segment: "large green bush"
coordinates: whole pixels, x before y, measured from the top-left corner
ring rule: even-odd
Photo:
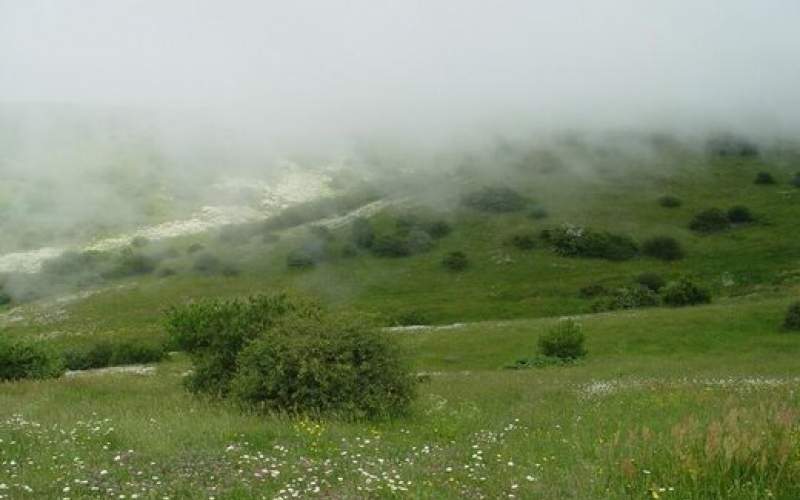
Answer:
[[[599,232],[578,226],[564,225],[559,227],[543,231],[543,238],[552,245],[557,254],[569,257],[602,258],[616,261],[627,260],[636,256],[639,250],[638,246],[632,238],[626,235],[620,235],[607,232]]]
[[[561,358],[562,359],[577,359],[585,356],[587,352],[584,346],[585,337],[580,324],[571,318],[558,320],[560,321],[544,335],[540,337],[538,343],[539,353],[544,356]]]
[[[293,317],[285,318],[273,327],[264,331],[251,343],[246,346],[238,358],[238,370],[231,384],[233,398],[244,406],[260,411],[318,415],[331,414],[352,418],[363,418],[393,416],[406,412],[414,396],[416,381],[391,337],[359,322],[343,318],[325,317]]]
[[[795,302],[789,306],[784,321],[783,325],[785,329],[793,331],[800,331],[800,302]]]
[[[189,354],[193,364],[193,373],[185,379],[189,389],[195,392],[213,395],[226,395],[230,390],[230,382],[235,373],[237,358],[242,349],[258,335],[272,327],[277,320],[291,313],[314,317],[319,314],[319,308],[306,300],[291,298],[284,294],[252,296],[248,298],[224,301],[203,301],[169,309],[166,318],[166,328],[174,345]]]
[[[62,358],[53,350],[41,343],[17,339],[11,339],[0,335],[0,381],[28,379],[43,379],[59,377],[64,371],[64,364]]]
[[[528,205],[528,200],[523,196],[512,189],[505,187],[485,187],[481,189],[467,194],[462,197],[461,201],[463,205],[479,211],[500,213],[520,211]]]
[[[730,222],[726,213],[717,208],[711,208],[700,212],[695,215],[689,224],[689,228],[694,231],[702,233],[709,233],[721,231],[730,227]]]
[[[651,238],[645,241],[642,246],[642,251],[645,255],[666,261],[672,261],[682,259],[685,254],[683,248],[675,238],[667,236],[660,236]]]
[[[695,283],[690,279],[685,276],[677,280],[669,282],[661,291],[662,299],[665,304],[676,307],[711,303],[711,295],[708,290]]]

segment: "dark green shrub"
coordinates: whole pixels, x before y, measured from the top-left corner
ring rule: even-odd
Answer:
[[[751,212],[747,207],[743,206],[734,206],[728,210],[727,215],[729,221],[733,224],[740,224],[752,222],[754,218]]]
[[[785,317],[783,326],[787,330],[796,331],[800,330],[800,302],[795,302],[789,306]]]
[[[403,257],[411,255],[411,249],[409,248],[408,239],[400,235],[395,234],[391,235],[383,235],[376,238],[371,247],[373,254],[380,257]]]
[[[329,242],[335,239],[334,235],[328,227],[319,225],[314,225],[309,227],[309,231],[311,235],[318,239],[322,241]]]
[[[358,249],[354,244],[346,243],[342,245],[339,253],[341,257],[348,258],[352,258],[358,256]]]
[[[530,209],[528,213],[528,217],[535,220],[540,220],[548,217],[549,213],[544,207],[537,206]]]
[[[711,295],[708,290],[696,284],[686,277],[683,277],[677,280],[667,283],[661,291],[662,301],[669,306],[678,307],[711,303]]]
[[[447,236],[452,232],[452,228],[450,224],[443,220],[435,220],[424,225],[424,229],[432,238],[436,239],[440,239]]]
[[[115,279],[141,275],[152,273],[156,269],[157,261],[155,258],[134,252],[128,249],[119,254],[114,260],[110,268],[102,273],[103,277],[110,279]]]
[[[111,361],[113,353],[114,347],[110,342],[100,342],[95,344],[68,349],[64,352],[64,358],[66,366],[69,370],[84,370],[100,368],[111,366]]]
[[[223,264],[221,260],[213,254],[207,253],[202,253],[195,258],[192,267],[197,272],[205,274],[213,274],[219,272]]]
[[[308,269],[316,266],[317,260],[310,252],[304,249],[295,249],[288,254],[286,259],[287,267],[295,269]]]
[[[709,233],[721,231],[730,228],[730,223],[727,214],[718,208],[711,208],[698,213],[695,215],[689,225],[689,228],[694,231],[704,233]]]
[[[592,283],[583,287],[579,291],[579,296],[582,298],[592,298],[607,294],[608,290],[602,284],[596,283]]]
[[[577,226],[566,225],[544,231],[542,235],[553,247],[558,255],[570,257],[601,258],[618,261],[631,259],[638,254],[638,246],[633,239],[625,235],[618,235],[606,232],[597,232]]]
[[[167,356],[164,347],[156,344],[137,341],[125,341],[114,345],[110,362],[111,366],[152,363],[158,362],[162,360]]]
[[[64,364],[62,358],[45,344],[19,339],[12,339],[0,335],[0,381],[9,381],[25,379],[43,379],[60,377],[64,371]]]
[[[754,181],[755,184],[762,185],[769,185],[777,183],[774,178],[770,173],[766,172],[758,172]]]
[[[666,282],[662,276],[656,273],[652,272],[646,272],[638,275],[635,280],[637,284],[641,285],[655,292],[658,292],[665,286]]]
[[[616,290],[608,297],[597,302],[592,305],[592,310],[596,312],[647,307],[653,307],[659,305],[659,297],[657,293],[650,289],[642,285],[635,285],[637,286],[625,287]]]
[[[42,265],[42,272],[48,274],[60,276],[66,276],[82,274],[95,274],[99,273],[101,269],[110,259],[110,255],[104,252],[90,251],[80,252],[68,251],[57,257],[44,261]]]
[[[375,232],[369,220],[360,217],[353,220],[351,227],[351,235],[352,241],[358,248],[370,248],[375,240]]]
[[[430,317],[425,312],[415,309],[400,313],[393,318],[392,323],[393,326],[407,326],[426,325],[430,323]]]
[[[538,355],[530,358],[522,358],[518,359],[512,364],[504,366],[505,369],[518,370],[537,368],[543,368],[555,366],[567,366],[574,365],[577,359],[567,358],[562,358],[549,356]]]
[[[533,234],[525,233],[514,234],[509,240],[509,243],[516,248],[520,250],[530,250],[536,247],[536,241]]]
[[[658,203],[663,207],[670,208],[674,208],[678,207],[682,205],[682,201],[678,198],[674,196],[670,195],[665,195],[658,198]]]
[[[791,182],[791,184],[795,187],[800,188],[800,173],[797,173],[793,178]]]
[[[230,263],[222,264],[221,270],[221,274],[226,277],[233,277],[237,276],[241,274],[241,270],[235,265]]]
[[[723,157],[755,157],[759,155],[759,150],[757,145],[748,139],[732,134],[723,134],[710,139],[707,144],[707,148],[710,154]]]
[[[651,238],[645,241],[642,246],[642,251],[645,255],[656,258],[661,260],[670,261],[678,260],[683,258],[685,254],[680,244],[675,238],[667,236],[660,236]]]
[[[447,254],[443,257],[442,261],[442,265],[447,269],[453,271],[460,271],[464,270],[469,266],[469,262],[468,258],[466,254],[460,251],[455,251]]]
[[[276,412],[294,414],[329,415],[356,419],[394,416],[406,413],[415,395],[416,379],[404,361],[393,338],[361,323],[342,318],[288,317],[264,332],[244,348],[238,359],[238,369],[231,385],[233,398],[245,407],[262,412]]]
[[[467,207],[477,210],[487,212],[502,213],[519,211],[525,208],[528,204],[528,200],[524,197],[512,189],[505,187],[485,187],[477,191],[464,195],[461,200],[462,204]]]
[[[11,295],[3,290],[0,290],[0,306],[8,305],[12,302],[12,298]]]
[[[545,356],[566,359],[577,359],[585,356],[587,352],[584,347],[585,338],[580,324],[572,319],[561,319],[557,324],[538,340],[539,353]]]
[[[187,352],[192,360],[193,372],[186,380],[187,387],[194,392],[216,395],[223,395],[229,392],[231,380],[236,370],[236,359],[242,349],[259,334],[271,328],[276,320],[290,313],[311,316],[319,314],[319,307],[305,300],[291,299],[285,294],[275,295],[260,295],[247,298],[225,301],[203,301],[169,309],[166,316],[166,329],[176,348]]]
[[[156,273],[157,276],[162,277],[167,277],[172,276],[177,274],[176,270],[170,267],[164,267],[159,269]]]

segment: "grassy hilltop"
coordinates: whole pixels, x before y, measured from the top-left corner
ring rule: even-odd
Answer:
[[[185,354],[176,352],[143,373],[84,373],[55,380],[0,383],[0,498],[79,498],[111,495],[122,498],[282,498],[314,496],[333,498],[800,498],[799,335],[781,327],[788,306],[800,297],[800,179],[800,152],[786,145],[751,150],[695,149],[663,139],[630,147],[568,141],[552,151],[506,144],[487,154],[447,160],[447,167],[407,174],[391,164],[364,184],[344,175],[332,199],[301,204],[264,223],[234,226],[197,236],[138,243],[126,252],[56,262],[15,288],[37,292],[0,306],[6,336],[41,339],[61,353],[76,352],[101,342],[139,344],[170,351],[162,316],[167,307],[202,298],[235,297],[280,290],[312,296],[330,310],[353,312],[383,326],[434,325],[428,328],[384,330],[397,339],[424,380],[409,416],[387,421],[357,422],[246,415],[230,405],[195,397],[183,390],[182,380],[191,366]],[[536,354],[537,340],[563,316],[575,316],[585,332],[587,357],[567,365],[509,370]],[[631,302],[644,272],[668,282],[686,278],[711,294],[711,303],[671,308],[658,293],[644,294],[651,301]],[[567,256],[551,234],[566,227],[620,238],[599,257]],[[684,255],[671,261],[652,256],[645,243],[656,237],[674,238]],[[729,218],[717,232],[690,229],[695,215],[717,207]],[[373,239],[360,246],[350,213],[365,205],[374,209],[360,211]],[[465,254],[466,269],[447,269],[442,260],[455,251]],[[738,206],[747,208],[752,220],[741,220],[727,211]],[[775,182],[755,182],[763,171]]]

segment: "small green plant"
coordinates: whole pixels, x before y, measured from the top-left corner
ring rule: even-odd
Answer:
[[[538,343],[539,353],[544,356],[565,359],[576,359],[584,357],[587,353],[584,344],[585,338],[580,323],[570,318],[560,319],[555,326],[539,339]]]
[[[60,377],[64,371],[64,363],[62,358],[54,351],[42,343],[18,339],[12,339],[0,335],[0,381],[9,381],[25,379],[43,379]]]
[[[754,218],[751,212],[747,207],[743,206],[734,206],[728,210],[727,215],[728,220],[733,224],[743,224],[753,222]]]
[[[706,304],[711,302],[711,295],[708,290],[695,283],[687,277],[683,277],[677,280],[667,283],[662,290],[661,294],[663,302],[669,306],[678,307],[702,304]]]
[[[761,171],[763,172],[758,172],[755,178],[754,183],[758,185],[771,185],[777,183],[771,173]]]
[[[635,280],[636,283],[645,287],[655,292],[659,292],[666,284],[665,279],[660,275],[656,273],[652,272],[646,272],[638,275]]]
[[[644,241],[642,245],[642,251],[645,255],[665,261],[672,261],[682,259],[685,254],[683,249],[680,244],[675,238],[667,236],[654,237]]]
[[[406,413],[415,395],[417,380],[407,365],[393,338],[383,334],[366,324],[344,317],[287,317],[271,328],[266,330],[243,349],[237,360],[237,372],[231,384],[233,398],[244,407],[261,412],[275,412],[316,416],[327,415],[356,419],[390,417]]]
[[[791,304],[787,310],[783,325],[786,330],[795,331],[800,331],[800,302],[796,302]]]
[[[466,269],[469,265],[469,261],[467,255],[463,252],[459,251],[455,251],[447,254],[443,257],[442,261],[442,265],[447,269],[451,271],[462,271]]]
[[[730,228],[730,222],[727,214],[718,208],[711,208],[700,212],[695,215],[689,225],[689,228],[694,231],[702,233],[709,233],[718,232]]]
[[[658,202],[660,206],[668,208],[674,208],[678,207],[682,205],[682,201],[678,198],[674,196],[670,195],[666,195],[659,197]]]

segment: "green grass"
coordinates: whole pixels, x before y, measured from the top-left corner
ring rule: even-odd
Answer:
[[[385,333],[399,338],[418,372],[429,374],[410,417],[381,422],[304,421],[277,415],[267,417],[245,414],[225,404],[193,398],[181,386],[189,362],[180,354],[158,365],[155,375],[85,375],[48,381],[0,384],[0,486],[0,498],[44,498],[137,495],[141,498],[262,498],[316,495],[329,498],[691,498],[800,498],[799,335],[780,331],[786,307],[800,295],[800,253],[795,228],[800,212],[800,191],[785,184],[797,168],[794,156],[713,160],[680,149],[644,160],[613,151],[606,153],[577,149],[571,152],[578,168],[544,175],[528,168],[502,167],[491,175],[508,182],[548,210],[550,217],[534,221],[523,214],[485,215],[455,207],[459,192],[488,183],[486,170],[448,178],[431,188],[418,181],[419,202],[449,218],[455,230],[427,253],[400,259],[381,259],[365,253],[352,258],[337,257],[306,271],[287,270],[286,254],[310,238],[305,227],[284,230],[278,243],[249,242],[235,245],[209,235],[170,241],[179,250],[199,241],[223,260],[237,263],[242,272],[235,277],[205,276],[191,271],[192,258],[184,253],[168,262],[179,274],[166,278],[150,276],[114,281],[112,287],[75,302],[24,306],[23,321],[6,323],[6,334],[37,336],[63,348],[104,339],[165,339],[161,322],[165,307],[204,297],[228,297],[281,289],[313,295],[329,307],[372,315],[385,325],[401,314],[416,311],[438,324],[467,322],[460,328]],[[560,258],[542,244],[530,252],[507,246],[508,236],[569,222],[644,239],[664,234],[679,239],[688,257],[669,263],[643,258],[622,262]],[[679,309],[654,308],[589,315],[592,300],[580,298],[579,288],[591,283],[622,287],[646,270],[669,278],[688,273],[713,290],[713,304]],[[520,370],[502,368],[536,354],[537,339],[562,315],[577,315],[587,337],[588,357],[572,365]],[[707,236],[694,235],[687,227],[693,213],[714,206],[724,209],[745,204],[757,215],[758,223]],[[463,250],[472,262],[466,272],[454,273],[441,268],[442,255]],[[774,186],[753,185],[756,172],[768,170],[780,181]],[[656,200],[667,193],[684,201],[679,208],[663,208]],[[390,209],[373,219],[378,228],[388,230],[394,221]],[[335,233],[339,245],[347,238],[347,229]]]

